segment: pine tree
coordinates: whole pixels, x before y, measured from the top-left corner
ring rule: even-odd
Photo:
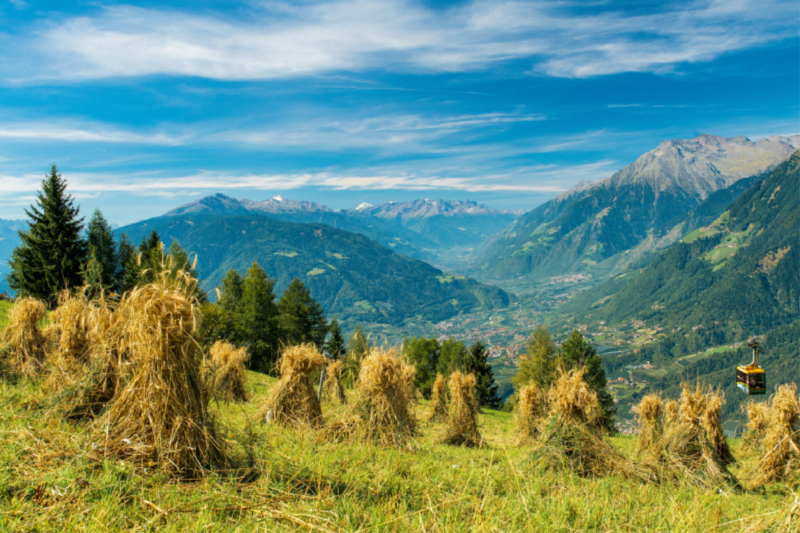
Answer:
[[[466,372],[474,374],[476,379],[475,392],[475,397],[481,407],[487,407],[493,409],[499,409],[502,405],[502,401],[498,394],[498,385],[494,378],[493,372],[488,362],[488,352],[485,346],[482,342],[478,341],[470,348],[466,366]]]
[[[132,266],[135,273],[136,285],[145,285],[153,282],[161,269],[163,246],[160,237],[154,229],[149,236],[145,236],[139,246],[138,253],[135,264]]]
[[[244,282],[242,276],[234,269],[230,269],[226,274],[222,281],[218,303],[225,311],[231,314],[236,314],[239,305],[242,299]]]
[[[116,289],[122,294],[136,286],[138,273],[137,258],[138,253],[136,247],[127,235],[128,234],[122,233],[118,247],[118,257],[117,261],[118,269],[115,278],[117,280]]]
[[[285,339],[289,344],[312,343],[319,347],[323,347],[327,331],[327,324],[323,310],[320,304],[312,298],[310,292],[299,279],[295,278],[284,291],[278,304],[280,314],[279,323]]]
[[[325,345],[327,353],[332,359],[337,360],[343,357],[346,353],[346,348],[344,338],[338,323],[337,319],[334,318],[329,327],[329,335]]]
[[[237,327],[238,335],[248,347],[251,356],[249,362],[250,368],[263,372],[274,372],[281,335],[278,321],[279,313],[275,301],[274,285],[276,280],[270,279],[255,261],[243,281],[241,304],[238,307]]]
[[[521,362],[517,373],[513,380],[516,392],[520,391],[524,386],[531,382],[535,382],[541,389],[547,390],[555,379],[557,350],[552,337],[546,327],[543,325],[535,329],[527,345],[527,359]]]
[[[415,384],[421,393],[425,398],[430,398],[432,386],[436,378],[438,362],[440,357],[441,347],[435,336],[428,339],[423,337],[418,338],[413,337],[411,338],[406,338],[403,343],[403,352],[411,363],[415,366],[416,372]]]
[[[9,264],[11,271],[7,278],[11,289],[21,296],[29,295],[53,303],[61,290],[78,286],[83,283],[82,269],[86,256],[86,244],[81,237],[83,218],[78,218],[79,212],[71,195],[66,194],[67,183],[58,172],[57,167],[53,163],[50,174],[43,180],[36,202],[26,213],[30,219],[28,231],[19,231],[20,243],[13,251]]]
[[[118,285],[119,258],[111,227],[100,210],[96,208],[87,227],[87,253],[90,260],[93,256],[98,265],[93,266],[94,270],[99,268],[100,278],[99,286],[106,290],[111,290]],[[90,270],[87,263],[86,271]]]
[[[606,389],[607,379],[603,369],[601,357],[597,353],[594,347],[584,339],[580,332],[574,330],[569,339],[562,344],[558,360],[558,364],[565,370],[582,367],[586,368],[584,379],[589,387],[597,393],[602,412],[599,424],[609,431],[614,431],[614,418],[615,410],[613,398]]]

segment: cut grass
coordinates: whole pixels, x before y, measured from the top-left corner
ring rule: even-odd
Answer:
[[[588,480],[566,471],[554,473],[536,469],[530,447],[515,445],[518,439],[511,414],[487,410],[480,417],[480,428],[489,445],[486,449],[466,449],[436,443],[443,425],[420,424],[413,450],[350,443],[338,444],[321,440],[315,432],[258,424],[248,426],[276,380],[248,371],[247,388],[253,401],[245,404],[214,404],[213,411],[241,464],[253,464],[253,473],[240,480],[222,471],[194,484],[170,482],[164,475],[144,475],[120,459],[95,460],[92,443],[85,427],[42,416],[40,388],[23,379],[16,385],[0,382],[0,531],[155,531],[173,533],[188,531],[388,531],[711,531],[715,532],[762,531],[791,531],[780,527],[796,497],[778,483],[759,493],[736,493],[687,486],[645,484],[612,476]],[[637,438],[621,436],[606,439],[626,456],[633,456]],[[322,403],[327,424],[341,416],[345,408],[337,403]],[[429,405],[421,400],[417,419],[425,420]],[[749,457],[738,453],[739,441],[733,441],[733,453],[745,464]]]

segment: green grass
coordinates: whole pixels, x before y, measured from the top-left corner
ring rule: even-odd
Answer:
[[[0,329],[4,328],[8,320],[7,316],[9,311],[12,306],[12,303],[4,300],[5,301],[0,301]]]
[[[248,372],[249,404],[212,404],[212,409],[226,432],[233,454],[243,460],[249,448],[254,472],[245,482],[233,474],[217,473],[195,483],[176,483],[157,473],[142,472],[123,461],[98,457],[87,425],[65,423],[47,414],[44,397],[37,384],[0,382],[0,531],[157,531],[162,532],[307,531],[442,531],[681,531],[739,532],[753,525],[773,523],[794,500],[787,488],[775,485],[759,493],[664,485],[649,485],[612,476],[588,480],[569,473],[537,470],[529,446],[518,446],[511,414],[487,410],[480,417],[480,428],[489,446],[477,451],[438,444],[443,426],[420,423],[421,434],[409,449],[388,449],[365,444],[327,442],[317,432],[250,423],[275,379]],[[632,454],[637,440],[630,436],[611,437],[610,441],[625,454]],[[344,408],[326,402],[323,406],[327,422],[338,418]],[[417,408],[418,418],[424,421],[428,406],[423,400]]]

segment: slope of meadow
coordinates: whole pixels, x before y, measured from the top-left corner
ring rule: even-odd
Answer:
[[[529,447],[518,445],[511,414],[487,410],[480,417],[480,428],[489,446],[482,449],[465,449],[436,443],[444,426],[420,422],[421,435],[409,449],[391,449],[359,444],[336,444],[323,440],[318,432],[247,423],[254,418],[275,379],[248,372],[247,388],[252,400],[243,404],[212,403],[212,409],[241,465],[239,470],[217,473],[194,483],[168,481],[162,474],[141,472],[122,460],[99,459],[85,425],[65,422],[47,412],[47,397],[36,383],[0,381],[0,531],[328,531],[715,531],[797,531],[799,516],[790,521],[789,508],[800,514],[798,496],[782,485],[773,485],[757,492],[646,484],[612,476],[594,479],[536,469]],[[608,440],[629,456],[635,448],[635,437],[619,436]],[[343,409],[336,404],[322,404],[327,422],[336,418]],[[732,446],[742,466],[733,466],[735,475],[748,467],[748,457],[740,454],[738,440]],[[427,420],[428,403],[422,400],[417,408],[418,420]]]

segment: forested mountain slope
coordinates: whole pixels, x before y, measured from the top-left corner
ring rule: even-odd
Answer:
[[[615,268],[615,263],[602,263],[634,248],[647,239],[653,231],[696,207],[713,192],[729,187],[741,179],[761,173],[789,157],[800,145],[800,136],[768,138],[753,142],[743,137],[727,139],[706,134],[695,139],[666,141],[610,177],[593,183],[580,185],[523,215],[486,245],[478,262],[480,272],[488,277],[505,278],[527,275],[538,277],[603,268]]]
[[[361,235],[319,224],[297,224],[255,215],[227,216],[180,215],[152,219],[118,229],[117,234],[124,232],[136,241],[155,230],[167,245],[175,238],[186,250],[198,253],[198,273],[206,290],[213,289],[231,267],[243,273],[255,260],[276,281],[276,290],[281,291],[296,277],[303,281],[327,313],[339,315],[342,319],[395,324],[416,316],[433,321],[443,320],[459,313],[506,306],[510,297],[500,289],[486,286],[468,278],[445,275],[439,270],[421,261],[398,254]]]

